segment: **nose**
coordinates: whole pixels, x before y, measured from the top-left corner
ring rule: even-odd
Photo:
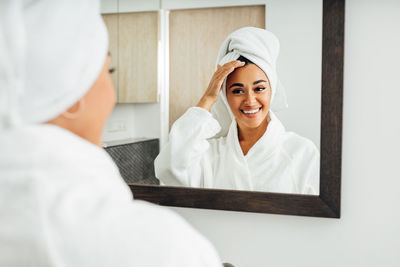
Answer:
[[[251,106],[256,103],[257,103],[257,101],[256,96],[252,90],[248,90],[245,96],[244,103],[247,106]]]

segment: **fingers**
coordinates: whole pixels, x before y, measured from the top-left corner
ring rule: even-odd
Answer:
[[[245,62],[241,62],[241,61],[236,60],[227,63],[222,66],[221,67],[218,63],[217,67],[217,71],[215,73],[215,78],[219,80],[220,79],[225,79],[229,74],[233,72],[235,68],[241,67],[245,65]]]
[[[236,60],[234,61],[233,61],[226,63],[221,67],[225,68],[223,67],[229,68],[233,68],[231,67],[235,68],[239,67],[244,66],[245,62],[239,61],[240,60]]]
[[[212,106],[218,98],[219,92],[221,90],[222,84],[226,77],[235,70],[235,68],[241,67],[245,65],[245,63],[240,61],[235,60],[227,63],[222,66],[218,64],[217,66],[217,70],[214,74],[204,95],[202,99],[206,99],[202,102],[207,102],[208,106]]]
[[[217,71],[223,72],[225,73],[227,72],[228,74],[232,72],[235,68],[241,67],[245,65],[245,62],[243,62],[235,60],[224,64],[222,67],[219,64],[220,68],[219,67]]]

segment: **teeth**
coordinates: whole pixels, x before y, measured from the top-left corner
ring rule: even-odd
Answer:
[[[256,110],[251,110],[247,111],[243,110],[243,113],[248,114],[253,114],[259,111],[259,109],[254,109]]]

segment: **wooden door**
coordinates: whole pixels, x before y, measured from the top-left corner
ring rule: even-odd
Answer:
[[[170,127],[188,108],[196,105],[200,99],[208,85],[209,81],[215,70],[215,65],[218,52],[221,44],[230,33],[242,27],[251,26],[265,28],[265,6],[244,6],[242,7],[227,7],[184,10],[176,10],[170,12],[170,102]]]
[[[117,98],[118,98],[118,73],[119,69],[118,64],[118,50],[119,52],[118,45],[118,14],[106,14],[102,16],[108,31],[109,39],[109,52],[111,53],[110,64],[110,69],[113,67],[114,71],[111,75],[112,81],[116,94]]]

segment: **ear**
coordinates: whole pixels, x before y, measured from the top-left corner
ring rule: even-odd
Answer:
[[[85,103],[84,98],[81,98],[73,105],[61,114],[61,116],[67,119],[73,119],[71,120],[78,118],[83,112],[85,107]]]

